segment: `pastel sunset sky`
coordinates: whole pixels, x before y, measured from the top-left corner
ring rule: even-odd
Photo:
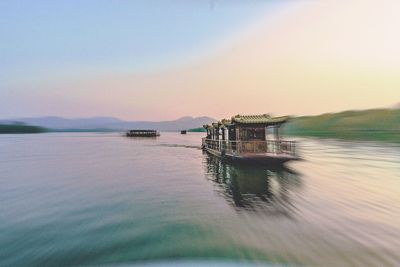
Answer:
[[[332,1],[328,0],[268,1],[167,1],[10,1],[0,1],[0,118],[11,118],[55,115],[69,117],[110,116],[132,120],[168,120],[188,115],[195,116],[229,117],[235,114],[249,114],[270,113],[277,115],[305,115],[353,109],[363,109],[389,106],[400,101],[400,1],[394,0]]]

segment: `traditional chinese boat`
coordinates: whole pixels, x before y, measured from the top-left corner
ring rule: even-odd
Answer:
[[[296,152],[296,143],[292,141],[283,140],[281,136],[281,126],[288,121],[289,117],[272,117],[266,113],[262,115],[236,115],[229,120],[224,119],[216,123],[203,126],[207,131],[207,136],[202,141],[202,147],[208,152],[214,155],[235,160],[243,160],[281,164],[291,160],[298,160],[299,158]]]
[[[155,137],[160,136],[159,132],[158,132],[155,130],[128,130],[126,134],[127,137]]]

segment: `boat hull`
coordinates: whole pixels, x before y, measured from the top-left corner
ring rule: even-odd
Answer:
[[[156,137],[160,136],[160,133],[158,131],[154,130],[129,130],[126,134],[127,137]]]
[[[209,153],[215,156],[229,160],[236,161],[256,163],[273,164],[283,164],[286,162],[296,160],[300,160],[300,158],[296,156],[282,153],[281,154],[269,153],[257,153],[235,154],[221,153],[220,151],[208,148],[205,147],[204,150]]]

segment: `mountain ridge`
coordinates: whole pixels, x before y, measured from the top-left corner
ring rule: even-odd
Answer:
[[[118,118],[102,116],[78,118],[69,118],[54,116],[46,116],[42,117],[30,117],[1,120],[0,123],[6,124],[15,123],[20,123],[47,128],[47,129],[60,131],[61,130],[91,130],[96,129],[113,130],[146,129],[164,131],[177,131],[194,128],[216,121],[214,118],[203,116],[197,117],[185,116],[174,120],[162,121],[131,121],[118,119]]]

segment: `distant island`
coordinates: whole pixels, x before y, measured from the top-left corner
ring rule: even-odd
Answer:
[[[0,134],[22,134],[41,133],[48,132],[48,129],[42,127],[29,125],[21,124],[0,124]]]
[[[194,128],[186,130],[189,132],[206,132],[206,129],[202,127],[197,127],[199,128]]]

